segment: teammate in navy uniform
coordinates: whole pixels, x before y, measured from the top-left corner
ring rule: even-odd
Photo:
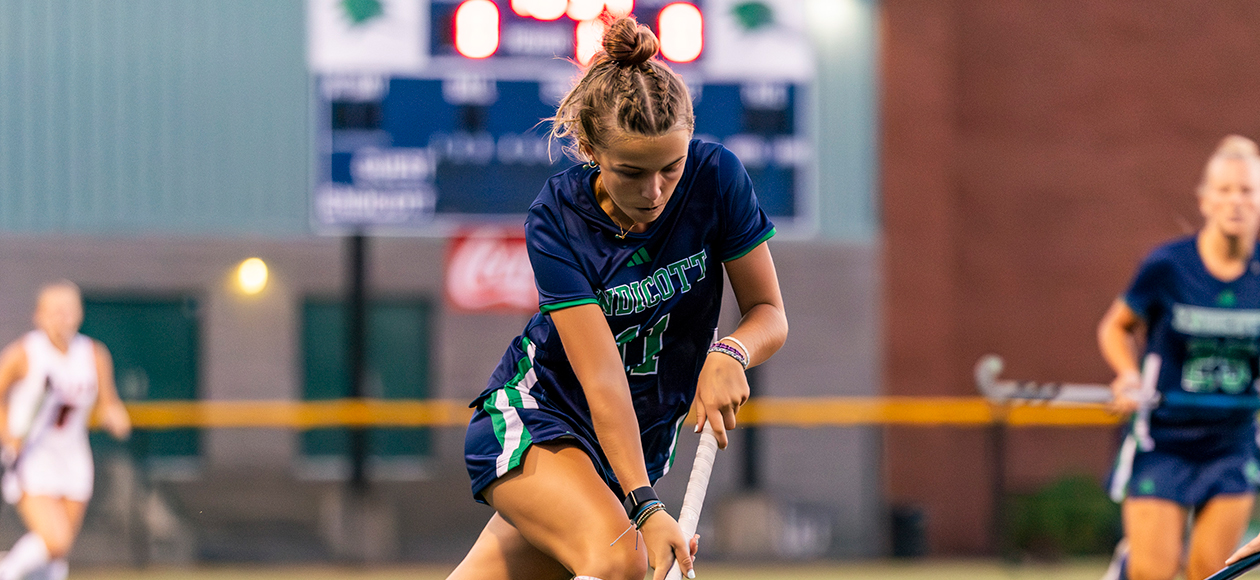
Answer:
[[[1206,223],[1197,235],[1172,241],[1156,249],[1144,260],[1126,293],[1112,305],[1099,326],[1099,341],[1103,356],[1118,375],[1111,385],[1117,410],[1139,412],[1139,337],[1158,365],[1156,384],[1160,400],[1154,411],[1136,413],[1132,431],[1123,443],[1112,482],[1113,499],[1121,500],[1128,555],[1109,571],[1110,577],[1134,580],[1172,579],[1181,567],[1187,515],[1194,514],[1185,573],[1189,580],[1201,580],[1221,568],[1246,529],[1260,477],[1257,462],[1255,415],[1257,360],[1260,353],[1260,266],[1256,241],[1260,218],[1260,158],[1252,141],[1233,135],[1225,139],[1208,162],[1198,189],[1199,206]]]
[[[472,403],[475,410],[466,438],[466,456],[474,497],[497,511],[451,578],[505,578],[641,580],[650,564],[660,580],[677,557],[684,574],[691,578],[695,540],[685,538],[669,509],[657,500],[650,486],[670,469],[683,420],[694,403],[700,425],[709,422],[723,448],[739,408],[749,397],[744,368],[766,361],[785,341],[788,326],[767,241],[775,230],[759,206],[741,161],[721,146],[691,139],[694,121],[688,88],[656,55],[659,43],[650,30],[622,17],[609,24],[601,52],[560,105],[553,121],[553,136],[570,141],[569,153],[588,162],[551,177],[530,209],[525,225],[541,308],[507,350],[484,392]],[[714,343],[725,270],[743,316],[733,334]]]

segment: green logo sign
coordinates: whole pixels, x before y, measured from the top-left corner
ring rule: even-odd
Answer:
[[[341,5],[351,22],[352,26],[356,26],[361,25],[366,22],[383,14],[383,7],[380,0],[342,0]]]
[[[774,13],[772,8],[764,2],[750,1],[737,4],[732,8],[732,12],[739,24],[746,30],[754,30],[774,24]]]

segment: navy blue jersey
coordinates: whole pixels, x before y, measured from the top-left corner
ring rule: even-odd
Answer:
[[[1173,241],[1154,250],[1143,262],[1122,300],[1147,322],[1147,352],[1157,353],[1162,359],[1157,386],[1163,400],[1151,415],[1151,434],[1158,446],[1194,445],[1201,451],[1232,445],[1235,438],[1249,439],[1255,412],[1245,408],[1245,401],[1257,398],[1255,383],[1260,342],[1260,262],[1253,261],[1239,278],[1225,283],[1207,272],[1193,236]]]
[[[618,240],[621,230],[598,205],[592,186],[598,168],[580,165],[551,177],[530,209],[526,223],[526,240],[539,294],[540,311],[533,316],[474,405],[486,405],[505,384],[516,391],[507,401],[518,407],[550,409],[563,415],[579,437],[595,442],[588,403],[551,321],[551,311],[592,303],[602,308],[621,353],[640,429],[650,479],[657,480],[668,468],[678,427],[690,407],[706,353],[716,331],[723,286],[722,262],[742,257],[774,234],[774,226],[758,206],[750,179],[738,158],[720,145],[692,139],[681,178],[663,213],[643,233],[630,233]],[[499,468],[516,463],[513,458]]]

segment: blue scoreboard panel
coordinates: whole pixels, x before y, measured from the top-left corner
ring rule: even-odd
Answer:
[[[558,102],[580,71],[572,60],[583,56],[574,31],[583,24],[564,17],[548,20],[519,15],[510,2],[480,2],[496,7],[493,54],[478,58],[466,57],[460,44],[459,9],[468,2],[435,0],[427,5],[428,37],[423,67],[404,73],[316,73],[315,112],[317,139],[311,217],[315,230],[326,233],[357,231],[443,236],[462,226],[489,222],[518,223],[548,177],[576,163],[561,152],[562,143],[549,141],[547,118],[553,115]],[[706,56],[702,51],[693,61],[670,63],[688,82],[695,103],[696,137],[722,143],[743,159],[762,205],[782,229],[805,221],[812,206],[803,190],[814,157],[801,119],[809,85],[794,79],[716,78],[705,70]],[[640,22],[658,28],[663,9],[677,2],[638,1],[632,10]],[[691,1],[701,14],[705,5]]]

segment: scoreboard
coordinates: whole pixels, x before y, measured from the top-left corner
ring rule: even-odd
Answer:
[[[548,177],[574,164],[548,136],[547,119],[598,46],[601,13],[631,13],[657,33],[667,62],[687,80],[695,105],[696,137],[723,143],[744,161],[763,208],[784,231],[809,220],[813,205],[806,183],[814,158],[802,111],[809,98],[812,71],[806,47],[787,43],[795,2],[575,0],[308,0],[316,140],[311,217],[315,231],[446,235],[464,226],[493,223],[518,224]],[[757,45],[766,34],[780,35]]]

